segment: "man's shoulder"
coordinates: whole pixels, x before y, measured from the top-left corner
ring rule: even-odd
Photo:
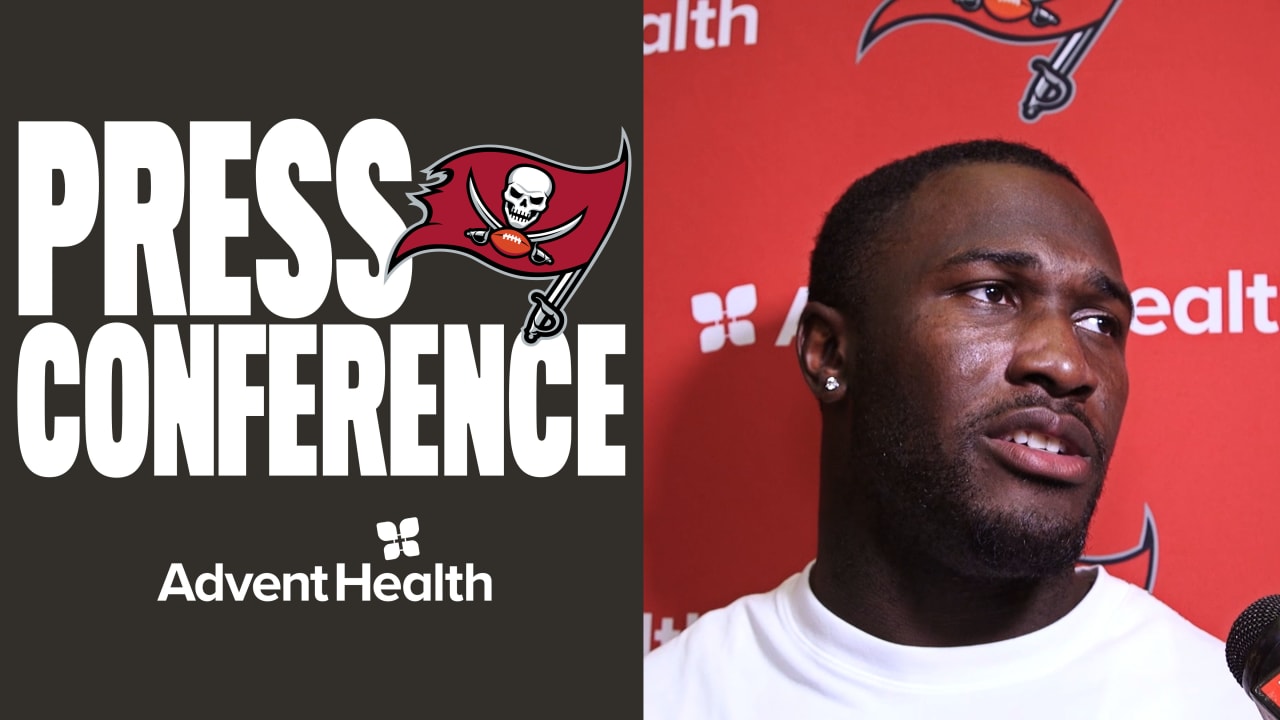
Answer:
[[[751,641],[761,631],[771,632],[779,621],[778,606],[779,599],[790,583],[796,581],[794,576],[773,590],[743,596],[722,607],[706,612],[681,633],[652,651],[645,657],[646,675],[650,668],[691,663],[711,652],[721,655],[727,650]]]
[[[678,635],[650,652],[644,659],[644,677],[646,708],[666,705],[678,699],[672,696],[694,692],[722,685],[731,665],[742,675],[751,676],[754,667],[769,663],[761,649],[785,632],[785,621],[780,606],[793,584],[799,581],[801,575],[796,574],[771,591],[743,596],[725,606],[705,613]],[[686,697],[679,705],[691,700]]]
[[[1158,597],[1125,581],[1100,573],[1099,583],[1118,600],[1098,641],[1100,646],[1109,650],[1106,654],[1108,663],[1118,675],[1138,684],[1150,683],[1149,687],[1171,688],[1181,702],[1190,707],[1219,708],[1220,717],[1237,717],[1231,711],[1251,715],[1243,690],[1234,682],[1226,663],[1224,642],[1192,622]]]
[[[1197,658],[1210,658],[1225,667],[1224,642],[1193,623],[1157,596],[1124,580],[1099,572],[1099,589],[1115,599],[1114,611],[1109,614],[1109,632],[1120,638],[1139,636],[1145,641],[1135,646],[1147,648],[1153,655],[1173,648]]]

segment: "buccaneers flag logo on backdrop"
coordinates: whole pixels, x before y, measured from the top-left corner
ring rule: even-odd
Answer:
[[[618,219],[629,183],[629,146],[624,132],[616,161],[596,167],[575,167],[552,161],[521,150],[497,146],[480,146],[458,151],[422,171],[427,178],[409,198],[423,213],[420,221],[406,230],[394,247],[387,273],[412,256],[430,252],[448,252],[466,255],[507,276],[534,280],[554,277],[550,287],[530,293],[530,308],[523,336],[528,344],[561,333],[565,324],[564,306],[605,245]]]
[[[1075,87],[1072,75],[1119,4],[1121,0],[885,0],[872,15],[865,26],[859,46],[858,60],[880,39],[894,30],[916,23],[929,22],[954,24],[980,35],[1004,42],[1029,44],[1059,41],[1051,57],[1035,57],[1030,64],[1032,76],[1020,107],[1020,115],[1024,121],[1035,122],[1042,114],[1063,110],[1074,97]]]

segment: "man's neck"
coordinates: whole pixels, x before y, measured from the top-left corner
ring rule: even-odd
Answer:
[[[1012,579],[975,577],[957,573],[926,557],[910,563],[884,557],[874,552],[860,553],[834,560],[820,549],[809,583],[819,601],[841,619],[870,634],[896,644],[939,647],[975,645],[1010,639],[1034,632],[1062,618],[1084,598],[1096,578],[1096,571],[1078,571],[1068,568],[1056,576]]]

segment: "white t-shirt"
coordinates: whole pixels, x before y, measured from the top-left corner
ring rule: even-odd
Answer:
[[[1195,626],[1148,593],[1097,568],[1097,579],[1086,597],[1064,617],[1041,630],[1009,640],[976,646],[937,648],[898,645],[876,638],[839,619],[817,600],[808,584],[810,566],[771,592],[748,596],[701,617],[679,636],[648,654],[643,664],[646,719],[785,718],[1000,720],[1008,718],[1258,720],[1259,713],[1227,669],[1222,642]]]

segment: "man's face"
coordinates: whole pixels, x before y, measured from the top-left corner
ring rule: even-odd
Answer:
[[[1129,389],[1123,349],[1132,311],[1111,236],[1097,208],[1077,187],[1055,174],[1011,164],[975,164],[942,171],[926,180],[903,209],[879,256],[853,336],[852,383],[854,471],[870,469],[880,519],[895,542],[914,543],[960,573],[1001,577],[1036,577],[1070,567],[1081,551],[1121,421]]]

